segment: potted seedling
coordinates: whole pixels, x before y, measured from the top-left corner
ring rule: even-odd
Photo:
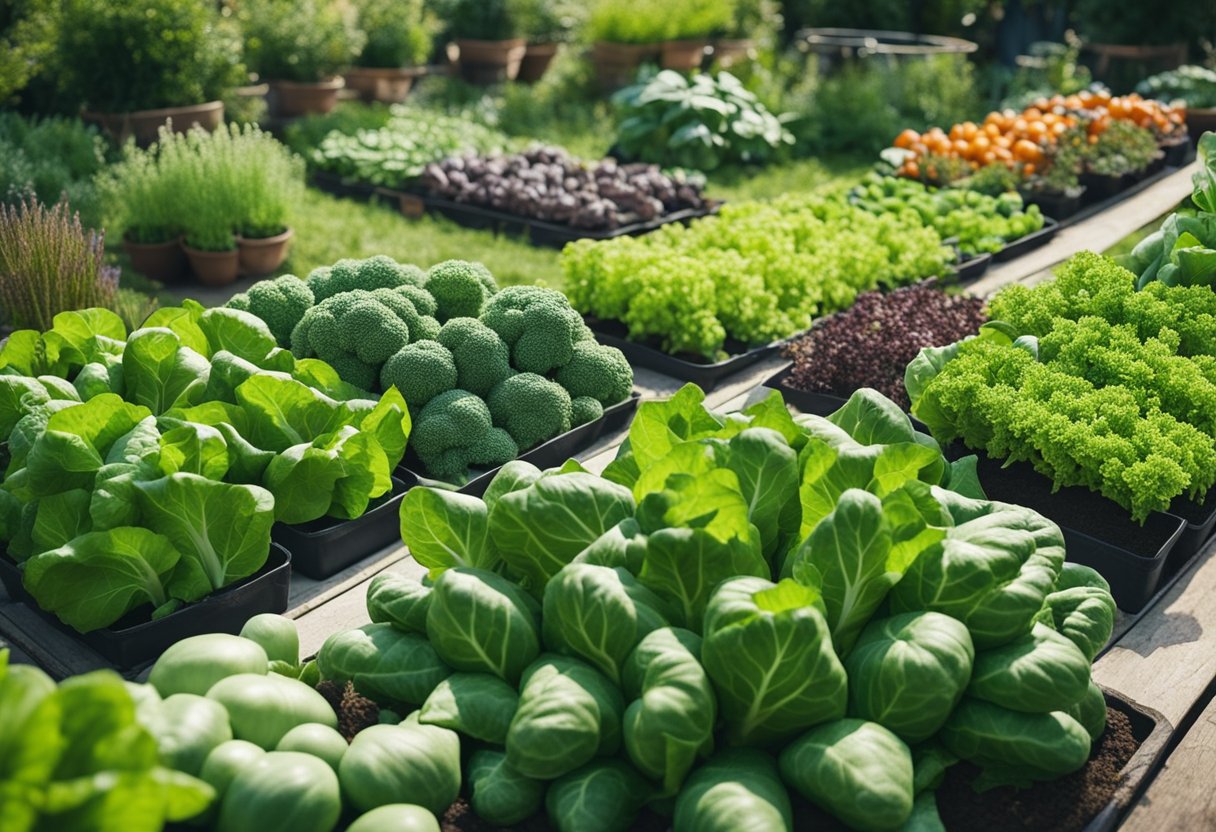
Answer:
[[[343,80],[340,73],[351,65],[366,43],[366,34],[358,28],[356,10],[346,2],[321,0],[255,0],[242,7],[246,38],[246,53],[252,69],[270,84],[271,112],[281,118],[331,112],[336,105]]]
[[[122,160],[105,171],[97,180],[107,226],[122,233],[122,247],[129,257],[134,270],[162,283],[179,283],[186,277],[187,263],[180,242],[180,227],[177,197],[160,171],[155,146],[147,152],[129,144]]]
[[[195,125],[211,130],[223,123],[222,93],[240,83],[244,75],[240,59],[240,40],[234,28],[219,17],[214,4],[185,0],[134,0],[117,4],[102,0],[68,0],[63,4],[56,51],[57,79],[64,97],[81,106],[84,119],[100,126],[121,142],[132,136],[143,145],[155,141],[159,128],[170,123],[180,131]]]
[[[660,60],[662,68],[685,72],[700,69],[711,36],[714,32],[727,30],[732,21],[734,0],[673,0],[667,4],[665,37],[661,45]]]
[[[445,0],[441,8],[448,27],[448,35],[454,42],[458,56],[459,72],[466,81],[477,84],[487,84],[516,79],[527,50],[527,42],[522,33],[515,11],[513,0]]]
[[[515,15],[521,29],[527,36],[527,47],[517,78],[520,82],[535,83],[544,76],[557,53],[561,43],[568,41],[572,33],[585,15],[583,6],[570,0],[514,0]]]
[[[607,89],[616,89],[633,83],[641,66],[645,63],[657,63],[661,53],[661,44],[666,36],[666,24],[667,4],[659,0],[597,0],[592,7],[587,27],[587,37],[593,43],[592,58],[600,84]]]
[[[304,187],[304,162],[269,134],[261,131],[255,126],[247,126],[242,130],[231,128],[232,152],[229,156],[235,169],[230,179],[233,191],[231,202],[234,206],[235,224],[238,230],[239,270],[243,276],[261,277],[273,274],[284,261],[294,233],[288,222],[293,207],[302,198]]]
[[[436,21],[422,0],[357,0],[358,27],[365,33],[367,40],[352,67],[345,72],[346,85],[357,92],[362,100],[395,103],[404,101],[429,54]]]

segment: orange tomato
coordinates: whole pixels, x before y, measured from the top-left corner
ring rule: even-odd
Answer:
[[[920,140],[920,135],[915,131],[911,129],[905,129],[897,136],[894,142],[894,146],[900,148],[909,149]]]

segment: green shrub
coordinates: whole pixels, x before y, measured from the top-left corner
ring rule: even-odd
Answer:
[[[50,209],[31,196],[14,206],[0,205],[0,321],[18,328],[48,329],[59,312],[97,306],[111,307],[118,289],[118,269],[104,265],[104,233],[84,230],[78,215],[72,214],[67,204],[62,201]]]
[[[516,38],[523,34],[516,12],[516,0],[435,0],[434,5],[439,16],[445,22],[445,34],[450,39],[501,40]]]
[[[98,112],[124,112],[196,104],[219,99],[224,90],[241,82],[240,43],[233,28],[223,22],[213,4],[191,0],[131,0],[119,4],[103,0],[65,0],[53,68],[64,94],[73,102]]]
[[[424,64],[428,57],[438,23],[422,0],[357,0],[357,26],[365,33],[367,40],[354,62],[357,67],[392,68]]]
[[[56,117],[29,121],[16,113],[0,113],[0,202],[14,203],[31,190],[42,203],[52,204],[65,196],[72,209],[79,212],[85,227],[95,227],[99,221],[99,201],[93,177],[105,164],[105,143],[96,130],[77,120]]]
[[[513,13],[519,29],[532,43],[557,43],[570,41],[574,36],[586,23],[588,12],[586,4],[573,0],[513,0]]]
[[[605,42],[635,44],[657,43],[666,38],[666,16],[669,4],[663,0],[594,0],[586,29],[586,39],[591,42]]]
[[[350,66],[365,44],[367,35],[357,27],[355,8],[346,3],[320,0],[253,0],[242,6],[240,15],[245,33],[246,56],[252,70],[266,80],[312,83],[331,78]]]
[[[51,4],[29,0],[18,0],[0,5],[0,105],[23,89],[30,80],[38,74],[47,59],[53,54],[58,24],[57,7]]]

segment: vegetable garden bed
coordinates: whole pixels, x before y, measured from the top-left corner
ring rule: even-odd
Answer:
[[[0,551],[0,580],[13,600],[22,602],[36,612],[49,626],[90,648],[120,670],[128,670],[154,660],[170,646],[190,636],[219,632],[237,634],[250,618],[260,613],[281,613],[287,611],[290,582],[291,553],[277,543],[271,543],[268,557],[262,568],[252,575],[220,590],[198,602],[183,607],[159,619],[149,619],[147,611],[134,611],[108,627],[81,634],[65,625],[53,614],[43,611],[23,588],[20,570]]]

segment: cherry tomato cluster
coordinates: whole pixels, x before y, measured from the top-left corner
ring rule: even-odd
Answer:
[[[907,128],[895,139],[894,146],[910,151],[898,172],[905,177],[918,178],[927,157],[961,160],[974,170],[999,162],[1027,177],[1041,171],[1049,151],[1061,135],[1080,124],[1084,125],[1090,143],[1095,143],[1113,119],[1130,121],[1162,138],[1183,131],[1184,111],[1157,101],[1144,99],[1137,94],[1113,98],[1108,92],[1086,92],[1075,95],[1039,99],[1021,113],[1011,110],[989,113],[982,123],[966,122],[953,125],[948,132],[934,126],[922,134]]]

